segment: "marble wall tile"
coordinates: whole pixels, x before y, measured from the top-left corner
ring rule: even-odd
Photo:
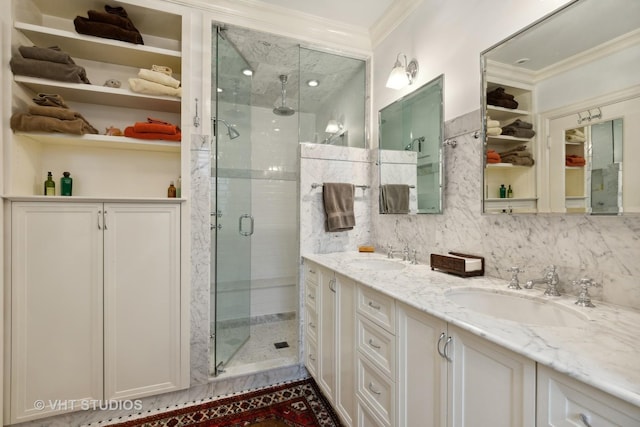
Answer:
[[[322,194],[322,187],[312,188],[313,183],[321,184],[325,182],[339,182],[352,183],[356,185],[368,185],[370,172],[369,150],[347,147],[340,147],[316,144],[300,144],[300,253],[324,253],[357,250],[358,245],[366,244],[370,242],[371,193],[370,189],[355,188],[354,208],[356,225],[353,230],[337,232],[327,232],[325,226],[325,215]]]
[[[475,111],[445,123],[445,138],[455,139],[458,145],[445,147],[445,180],[444,211],[442,215],[377,215],[376,194],[371,195],[374,202],[372,218],[372,238],[376,246],[382,248],[389,244],[400,247],[407,243],[418,250],[418,261],[428,263],[430,253],[445,253],[452,250],[481,255],[486,258],[486,275],[509,279],[507,269],[512,266],[521,266],[527,271],[520,275],[523,280],[541,277],[544,266],[557,264],[563,292],[570,294],[578,293],[571,282],[582,277],[591,277],[604,285],[591,291],[594,298],[640,310],[640,243],[640,216],[611,217],[600,216],[539,214],[508,215],[482,214],[482,141],[474,137],[481,126],[480,111]],[[378,184],[377,171],[372,171],[371,179],[374,194]]]

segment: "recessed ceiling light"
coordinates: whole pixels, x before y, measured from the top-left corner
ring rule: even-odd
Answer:
[[[319,81],[315,79],[314,79],[307,81],[307,85],[310,87],[315,87],[319,86]]]
[[[526,58],[521,58],[515,61],[516,64],[520,65],[525,63],[531,60],[529,59],[531,58],[528,58],[524,57]]]
[[[250,68],[246,68],[242,70],[242,73],[246,76],[252,76],[253,74],[253,70],[249,69]]]

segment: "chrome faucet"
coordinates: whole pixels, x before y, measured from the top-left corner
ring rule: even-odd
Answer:
[[[410,259],[410,251],[409,246],[410,245],[406,244],[403,250],[403,261],[409,261]]]
[[[508,286],[509,289],[513,289],[517,290],[522,289],[519,284],[518,274],[524,272],[524,270],[516,266],[512,267],[510,267],[507,271],[512,273],[511,279]]]
[[[394,255],[394,253],[396,253],[399,251],[394,250],[392,245],[390,244],[388,244],[387,247],[387,258],[392,259],[393,259]]]
[[[556,271],[557,267],[555,265],[551,265],[545,269],[545,273],[543,278],[539,279],[532,279],[527,281],[524,286],[525,289],[532,289],[534,284],[544,284],[548,285],[543,295],[550,296],[560,296],[557,286],[559,282],[559,277]]]
[[[601,286],[592,279],[587,278],[583,278],[578,281],[575,281],[572,283],[580,285],[581,289],[578,299],[574,304],[584,307],[588,307],[592,308],[596,306],[591,302],[591,298],[588,291],[588,287],[597,287]]]

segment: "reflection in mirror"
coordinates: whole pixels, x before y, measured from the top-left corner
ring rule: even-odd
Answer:
[[[443,134],[443,74],[379,111],[379,166],[380,188],[379,213],[416,213],[442,213],[443,164],[442,160]]]
[[[300,141],[342,146],[365,148],[365,61],[300,47],[300,90],[299,94],[300,116]]]
[[[607,2],[596,0],[578,0],[571,3],[481,54],[483,89],[483,128],[485,139],[483,178],[484,190],[483,213],[547,213],[617,214],[640,211],[636,185],[640,180],[640,173],[627,166],[640,161],[640,151],[630,142],[638,137],[640,112],[640,3],[636,0],[618,0]],[[601,143],[601,133],[619,136],[617,142]],[[606,155],[600,153],[601,147],[608,150]]]

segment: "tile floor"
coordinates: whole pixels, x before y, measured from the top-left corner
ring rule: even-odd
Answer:
[[[283,366],[289,366],[298,363],[298,323],[296,313],[286,313],[281,315],[265,316],[257,319],[253,319],[250,328],[250,338],[238,351],[224,367],[224,372],[218,376],[231,376]],[[221,333],[221,339],[232,341],[237,340],[233,333],[233,325]],[[278,349],[275,344],[279,344],[285,342],[289,345]],[[213,373],[213,356],[210,368]]]

